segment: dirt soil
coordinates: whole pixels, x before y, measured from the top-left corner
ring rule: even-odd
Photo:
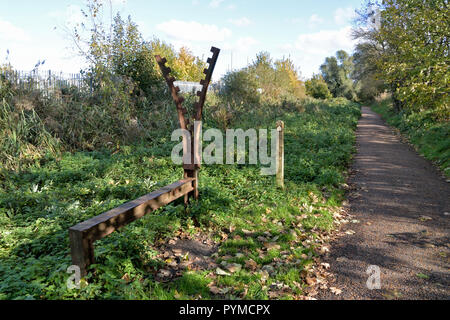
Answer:
[[[318,299],[450,299],[450,240],[449,228],[450,210],[450,185],[430,162],[418,155],[416,151],[406,143],[402,143],[394,130],[387,126],[381,118],[367,107],[362,107],[362,117],[357,128],[357,153],[355,157],[349,181],[351,190],[349,194],[349,213],[360,223],[346,225],[343,230],[348,232],[333,243],[325,261],[331,265],[330,271],[335,277],[334,286],[342,290],[339,296],[327,290],[320,291]],[[366,273],[370,265],[379,266],[381,273],[381,289],[368,290],[367,283],[370,274]]]

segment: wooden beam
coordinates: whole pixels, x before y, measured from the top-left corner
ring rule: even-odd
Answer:
[[[87,267],[94,262],[94,251],[93,244],[95,241],[105,237],[122,227],[180,198],[193,191],[197,179],[191,178],[187,178],[177,182],[113,209],[76,225],[69,229],[72,259],[73,264],[79,266],[81,270],[82,276],[86,275]]]
[[[285,126],[284,122],[280,120],[276,123],[278,133],[277,150],[277,157],[276,174],[276,178],[277,186],[280,188],[284,188],[284,136]]]

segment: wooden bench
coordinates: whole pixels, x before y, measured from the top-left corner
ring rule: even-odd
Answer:
[[[191,178],[187,178],[177,182],[113,209],[76,225],[69,229],[70,245],[73,265],[80,266],[81,276],[85,276],[90,265],[94,263],[94,248],[93,244],[95,241],[103,238],[122,227],[186,195],[193,191],[197,179]]]

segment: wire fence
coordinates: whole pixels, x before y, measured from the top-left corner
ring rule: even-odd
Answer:
[[[32,90],[39,90],[48,94],[56,90],[66,88],[75,87],[83,91],[92,92],[92,82],[80,73],[75,74],[71,73],[56,72],[49,70],[45,71],[37,70],[28,71],[10,70],[4,70],[0,69],[0,76],[12,83],[18,88]]]
[[[80,73],[71,73],[55,72],[51,70],[42,71],[44,70],[21,71],[17,70],[0,69],[0,77],[14,84],[15,87],[26,90],[39,90],[48,95],[58,90],[66,88],[75,87],[79,90],[88,93],[93,93],[93,85],[92,80],[85,75]],[[176,81],[174,85],[179,87],[182,93],[195,93],[202,90],[202,85],[196,82],[180,81]],[[222,87],[222,83],[220,82],[211,83],[211,91],[218,92]]]

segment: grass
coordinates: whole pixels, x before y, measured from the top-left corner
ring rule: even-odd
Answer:
[[[379,113],[388,124],[397,128],[404,134],[420,153],[426,158],[437,164],[447,177],[450,177],[450,123],[446,122],[439,122],[434,119],[432,110],[418,113],[414,112],[409,113],[405,112],[401,113],[397,113],[393,110],[391,101],[388,99],[374,104],[372,108],[375,112]]]
[[[345,180],[345,172],[354,150],[355,130],[360,113],[358,105],[340,100],[308,104],[304,113],[290,112],[260,121],[243,120],[240,127],[254,127],[273,128],[278,117],[286,122],[286,169],[285,190],[276,189],[274,178],[259,175],[259,166],[227,165],[204,166],[201,171],[201,199],[187,208],[177,201],[95,243],[96,266],[83,282],[82,288],[70,290],[65,286],[69,275],[66,271],[71,264],[68,236],[68,227],[182,178],[182,168],[173,164],[170,158],[171,147],[170,136],[148,145],[125,147],[115,154],[107,150],[89,152],[63,153],[59,158],[48,155],[21,171],[0,170],[0,299],[191,299],[198,298],[293,299],[303,294],[307,286],[305,278],[318,253],[322,235],[333,228],[333,210],[341,204],[344,192],[340,186]],[[242,269],[228,276],[217,275],[214,270],[198,272],[187,271],[179,278],[169,283],[155,282],[154,273],[166,263],[157,257],[156,245],[174,237],[180,232],[190,234],[205,233],[220,243],[217,260],[241,264]],[[211,283],[221,289],[220,294],[213,294],[210,289]],[[265,237],[272,246],[267,251],[261,237]],[[255,262],[255,269],[245,263],[251,259]]]

